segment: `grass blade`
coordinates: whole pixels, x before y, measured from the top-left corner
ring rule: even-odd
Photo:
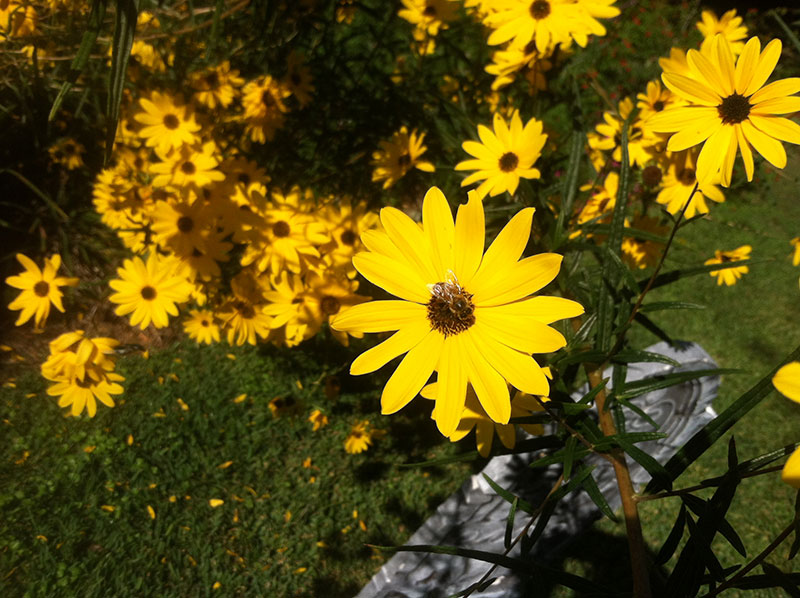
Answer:
[[[110,70],[106,111],[108,123],[105,152],[105,164],[109,162],[111,157],[118,124],[123,89],[137,22],[139,4],[140,0],[116,0],[116,11],[114,35],[112,45],[112,58]]]

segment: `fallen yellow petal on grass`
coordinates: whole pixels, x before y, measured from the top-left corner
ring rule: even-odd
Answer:
[[[156,518],[156,514],[155,511],[152,506],[148,505],[147,507],[147,511],[151,519],[155,519]]]
[[[233,461],[227,461],[217,466],[217,468],[221,469],[225,469],[229,467],[233,464]]]
[[[101,505],[101,507],[100,508],[105,511],[111,513],[115,511],[115,507],[111,505]]]
[[[189,405],[184,402],[182,398],[177,398],[177,402],[182,410],[187,411],[189,410]]]
[[[209,499],[209,505],[213,508],[220,507],[223,503],[224,505],[224,501],[225,500],[213,498],[215,499]]]
[[[233,402],[239,404],[237,403],[241,403],[245,401],[247,397],[247,393],[242,393],[233,399]]]

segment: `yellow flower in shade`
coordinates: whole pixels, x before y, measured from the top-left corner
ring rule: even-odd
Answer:
[[[690,71],[688,76],[668,71],[663,72],[662,80],[669,89],[686,101],[686,105],[669,108],[649,119],[648,126],[656,132],[673,133],[666,148],[670,151],[680,151],[703,143],[697,162],[697,177],[702,183],[711,179],[719,172],[722,186],[729,187],[737,148],[741,153],[748,181],[754,177],[753,148],[775,167],[784,168],[788,159],[781,141],[800,144],[800,125],[779,115],[800,111],[800,97],[791,95],[800,91],[800,78],[787,78],[764,85],[775,68],[781,52],[781,40],[772,40],[761,53],[758,37],[751,38],[736,61],[723,35],[717,35],[705,51],[688,50],[687,59]]]
[[[750,255],[752,248],[748,245],[744,245],[732,251],[726,251],[716,250],[714,257],[705,261],[703,265],[724,264],[742,261],[750,259]],[[717,284],[731,286],[737,283],[744,273],[750,272],[748,266],[744,266],[732,267],[721,270],[710,271],[710,275],[717,278]]]
[[[323,427],[327,426],[329,422],[328,417],[318,409],[314,409],[308,419],[308,421],[312,423],[312,431],[315,432]],[[310,460],[309,463],[310,466]],[[304,464],[305,467],[305,461]]]
[[[284,124],[284,113],[288,110],[283,101],[289,94],[288,90],[268,75],[267,75],[259,79],[248,82],[243,89],[243,106],[245,111],[244,116],[246,124],[245,128],[252,141],[260,143],[273,139],[276,131]]]
[[[244,299],[236,297],[230,301],[219,310],[219,317],[226,331],[228,344],[241,346],[246,343],[256,345],[256,337],[267,338],[270,332],[271,317],[263,313],[263,305],[256,303],[252,303]]]
[[[190,317],[183,322],[183,328],[187,335],[198,343],[205,344],[209,344],[220,341],[220,331],[214,313],[208,310],[190,310]]]
[[[121,375],[111,372],[99,381],[88,379],[84,380],[60,381],[46,389],[49,396],[60,396],[58,403],[59,407],[71,407],[71,416],[79,416],[85,408],[89,417],[94,417],[97,407],[96,400],[109,407],[114,407],[115,404],[111,395],[123,394],[124,390],[118,382],[125,380]]]
[[[22,310],[14,325],[21,326],[33,317],[36,329],[43,327],[49,315],[51,304],[63,313],[62,294],[60,287],[65,286],[74,286],[78,284],[78,278],[59,277],[55,276],[61,264],[61,256],[57,254],[45,259],[44,268],[40,270],[34,261],[22,254],[16,254],[16,259],[26,270],[20,274],[5,278],[6,284],[22,291],[8,306],[9,310]]]
[[[710,45],[714,37],[718,34],[723,35],[728,42],[732,53],[737,56],[743,51],[748,32],[747,27],[742,24],[743,20],[741,16],[737,16],[735,8],[724,13],[722,17],[718,19],[713,11],[707,10],[701,12],[701,20],[696,23],[697,28],[704,37],[701,47],[701,50]]]
[[[436,400],[437,426],[446,437],[451,435],[457,427],[465,401],[467,385],[471,383],[483,408],[494,422],[508,423],[511,411],[507,382],[527,393],[548,396],[550,386],[541,368],[530,354],[552,352],[566,345],[564,337],[547,324],[584,313],[580,304],[558,297],[529,297],[553,280],[560,270],[561,255],[546,253],[520,259],[530,234],[534,210],[527,207],[514,216],[484,253],[485,230],[483,204],[476,194],[471,194],[468,203],[459,207],[455,223],[449,205],[439,188],[430,188],[423,201],[422,228],[401,211],[387,206],[379,213],[385,232],[369,231],[362,238],[369,251],[357,254],[353,259],[356,269],[369,281],[401,299],[367,302],[342,311],[330,324],[334,329],[363,332],[398,332],[358,357],[351,366],[351,375],[369,374],[403,353],[407,354],[385,386],[381,398],[383,414],[394,413],[406,405],[421,389],[435,370],[442,390]]]
[[[286,88],[298,101],[301,107],[305,106],[311,101],[314,90],[313,79],[310,70],[305,64],[305,60],[302,54],[292,50],[287,59],[287,72],[284,84]]]
[[[456,165],[455,170],[474,170],[475,172],[462,181],[462,187],[483,180],[476,191],[480,199],[488,195],[495,196],[506,191],[513,195],[518,187],[520,178],[533,179],[540,179],[540,171],[532,166],[540,155],[547,138],[541,121],[532,118],[523,126],[519,113],[515,110],[508,124],[499,114],[494,114],[493,131],[482,125],[478,125],[478,132],[481,142],[465,141],[462,145],[462,149],[475,158],[463,161]]]
[[[0,44],[6,36],[11,37],[22,37],[35,34],[38,21],[38,15],[35,8],[32,4],[15,0],[4,0],[0,2]]]
[[[151,215],[151,228],[154,240],[159,246],[172,252],[181,257],[190,256],[195,250],[204,251],[206,244],[206,239],[210,231],[210,220],[208,211],[202,202],[195,201],[191,203],[188,198],[177,202],[157,201]]]
[[[541,55],[532,43],[522,48],[512,47],[494,52],[492,56],[492,63],[485,68],[486,72],[495,76],[495,79],[491,86],[493,90],[498,90],[512,83],[515,79],[516,73],[522,71],[524,77],[531,84],[531,93],[547,89],[547,82],[544,74],[552,68],[552,63],[547,56]]]
[[[161,161],[151,165],[150,170],[155,176],[152,183],[154,187],[161,187],[170,185],[179,187],[184,186],[202,187],[225,179],[225,175],[218,168],[219,162],[216,144],[211,140],[200,147],[185,145],[178,149],[168,150],[157,149],[156,151]]]
[[[307,334],[308,325],[306,320],[301,317],[303,301],[304,284],[300,275],[284,272],[270,279],[272,289],[263,293],[267,302],[263,308],[263,313],[271,317],[270,327],[277,330],[282,328],[284,345],[291,347],[295,346],[313,334]]]
[[[230,62],[226,60],[219,64],[200,71],[192,73],[189,77],[192,87],[196,90],[193,96],[197,103],[213,110],[218,107],[225,108],[229,106],[239,94],[240,89],[244,81],[239,75],[239,71],[230,68]]]
[[[355,0],[338,0],[336,7],[335,14],[337,23],[351,24],[357,9],[355,5],[354,7]]]
[[[621,142],[622,128],[626,120],[633,110],[634,106],[632,99],[627,97],[619,102],[617,113],[606,111],[603,115],[604,122],[596,126],[595,130],[587,135],[588,143],[591,149],[612,152],[611,157],[618,162],[622,160],[622,151]],[[629,161],[631,166],[635,165],[642,166],[655,156],[649,147],[659,140],[645,138],[641,124],[638,119],[630,123],[627,134]]]
[[[447,22],[456,18],[459,5],[457,0],[401,0],[403,6],[398,13],[399,16],[414,25],[416,30],[415,37],[419,42],[424,36],[436,36],[441,28],[447,28]]]
[[[109,297],[110,302],[118,304],[115,313],[121,316],[130,315],[130,324],[144,329],[152,322],[157,329],[168,326],[169,315],[175,316],[179,314],[176,304],[187,302],[193,288],[191,284],[179,271],[180,262],[173,258],[163,258],[152,251],[145,264],[138,256],[124,261],[123,266],[117,269],[119,279],[110,280],[109,285],[116,293]]]
[[[636,232],[632,231],[626,219],[625,226],[623,233],[624,237],[622,243],[623,260],[633,268],[642,269],[656,265],[660,258],[663,250],[663,244],[658,242],[638,237]],[[640,230],[665,237],[669,231],[668,227],[660,225],[658,219],[644,215],[640,215],[633,220],[632,229]]]
[[[372,176],[372,181],[383,181],[383,188],[386,189],[392,186],[410,170],[416,168],[425,172],[434,172],[435,168],[432,163],[418,160],[427,148],[423,144],[425,133],[417,134],[416,128],[409,133],[407,127],[403,126],[399,131],[395,132],[390,140],[379,142],[380,149],[375,151],[372,156],[374,169]]]
[[[200,129],[200,125],[196,121],[191,107],[183,104],[172,96],[153,91],[149,98],[141,98],[139,102],[144,111],[135,114],[133,119],[145,126],[139,131],[140,137],[144,138],[147,146],[157,148],[163,151],[180,148],[183,144],[192,145],[200,141],[197,133]]]
[[[322,209],[320,214],[327,228],[331,241],[320,247],[320,253],[324,254],[326,262],[330,264],[335,268],[346,270],[349,277],[355,277],[356,272],[352,265],[352,258],[355,253],[363,249],[360,239],[361,233],[376,227],[378,223],[378,214],[368,210],[366,204],[360,203],[354,204],[347,200],[341,200],[333,204],[329,204]]]
[[[330,270],[320,274],[309,274],[302,296],[300,319],[306,323],[305,337],[309,338],[319,331],[323,323],[330,323],[341,310],[370,300],[370,297],[359,295],[355,293],[359,285],[357,281],[349,278],[343,274]],[[344,345],[348,346],[348,338],[345,332],[332,330],[333,335]],[[354,332],[354,336],[361,338],[364,333]]]
[[[773,378],[773,384],[778,391],[788,398],[796,402],[800,403],[800,362],[792,362],[783,366],[778,370]],[[800,447],[794,451],[785,464],[782,473],[782,480],[791,486],[800,489]]]
[[[660,81],[648,81],[646,88],[646,92],[637,94],[638,101],[636,105],[639,111],[637,119],[643,122],[642,127],[647,136],[647,129],[646,122],[649,117],[670,107],[675,103],[676,99],[670,90],[662,87]]]
[[[606,175],[602,186],[594,186],[590,183],[581,187],[582,191],[593,191],[592,196],[580,210],[578,214],[577,221],[577,225],[592,224],[599,224],[610,215],[615,206],[618,191],[619,179],[619,175],[616,171],[611,171]],[[580,236],[581,230],[575,230],[570,236],[573,238]],[[593,236],[590,233],[586,236]]]
[[[85,147],[74,139],[68,138],[57,142],[47,149],[52,161],[63,166],[68,170],[76,170],[84,165],[82,154],[85,153]]]
[[[656,199],[658,203],[664,205],[666,210],[674,215],[679,213],[688,201],[684,217],[691,218],[698,214],[706,214],[709,210],[706,199],[719,203],[726,201],[723,192],[718,188],[719,178],[718,174],[706,181],[699,184],[697,190],[692,193],[697,182],[696,173],[697,152],[693,150],[689,150],[674,153],[670,158],[662,177],[662,188]]]
[[[344,447],[346,451],[351,454],[358,454],[367,450],[371,446],[373,441],[368,420],[363,420],[354,424],[345,440]]]
[[[484,457],[488,457],[491,451],[495,434],[507,449],[513,449],[516,442],[516,425],[512,423],[502,424],[494,422],[486,413],[482,407],[472,387],[468,386],[465,405],[458,427],[449,438],[451,442],[456,442],[462,439],[474,428],[476,432],[476,444],[479,454]],[[535,397],[517,391],[511,403],[511,418],[525,417],[543,411],[543,407]],[[438,383],[432,383],[423,388],[420,394],[425,398],[436,400],[438,393]],[[531,435],[540,435],[544,433],[544,427],[540,424],[522,424],[521,427]],[[436,414],[434,410],[433,419]]]
[[[796,266],[800,265],[800,237],[794,237],[790,242],[793,248],[792,265]]]

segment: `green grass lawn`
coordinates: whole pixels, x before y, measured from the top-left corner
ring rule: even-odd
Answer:
[[[364,544],[400,544],[466,476],[469,466],[398,469],[397,465],[452,453],[424,412],[426,401],[391,419],[378,416],[379,380],[342,378],[343,394],[335,401],[324,394],[326,376],[336,373],[351,355],[331,340],[309,343],[306,351],[265,348],[196,347],[188,341],[144,359],[137,356],[123,359],[119,369],[126,378],[124,399],[115,409],[101,408],[93,420],[64,418],[53,400],[44,395],[44,385],[36,373],[26,372],[0,394],[1,448],[0,497],[4,523],[0,528],[0,583],[4,596],[76,595],[85,596],[211,596],[215,582],[221,584],[217,595],[354,596],[386,558]],[[346,454],[343,444],[351,425],[366,418],[387,434],[361,455]],[[295,401],[294,410],[274,418],[267,403],[276,396]],[[326,411],[331,424],[314,433],[307,417],[314,407]],[[212,498],[225,501],[215,508],[208,503]],[[245,401],[233,400],[246,392]]]

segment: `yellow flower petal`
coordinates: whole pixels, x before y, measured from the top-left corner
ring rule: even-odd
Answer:
[[[421,278],[420,272],[403,263],[384,255],[372,252],[362,252],[353,256],[353,265],[361,274],[371,282],[392,294],[403,299],[420,303],[427,303],[430,297],[427,287],[428,282]]]
[[[504,379],[489,363],[478,350],[469,334],[464,334],[464,352],[468,367],[468,378],[483,408],[492,420],[499,423],[508,423],[511,411],[508,387]]]
[[[800,448],[797,448],[790,456],[783,468],[781,477],[782,481],[795,488],[800,489]]]
[[[476,327],[470,329],[467,333],[472,339],[481,355],[485,357],[491,366],[513,386],[526,393],[547,396],[549,392],[549,384],[541,368],[531,356],[512,349],[503,344],[492,339],[485,327]]]
[[[760,55],[752,77],[743,95],[750,96],[754,94],[758,89],[762,87],[772,73],[781,54],[782,46],[780,39],[776,38],[769,42]]]
[[[429,254],[430,249],[422,229],[408,216],[397,208],[385,207],[380,212],[381,223],[392,241],[423,278],[430,282],[437,282],[436,271],[430,259]]]
[[[462,335],[444,339],[438,368],[438,391],[435,409],[435,419],[438,429],[444,436],[449,437],[455,430],[461,418],[467,391],[467,376],[461,344],[463,342]]]
[[[483,205],[476,192],[469,192],[467,204],[460,205],[457,212],[454,236],[454,269],[461,285],[468,286],[479,267],[483,256],[485,233],[485,226]]]
[[[424,197],[422,210],[423,214],[424,232],[430,247],[433,264],[437,277],[437,281],[447,280],[448,274],[448,269],[452,266],[453,260],[454,224],[451,210],[443,193],[436,187],[431,187]]]
[[[417,303],[397,300],[384,300],[365,303],[350,307],[337,314],[330,325],[336,330],[358,330],[362,332],[381,332],[398,330],[425,318],[426,307]]]
[[[509,266],[497,267],[492,273],[486,272],[484,276],[477,276],[474,286],[474,300],[476,304],[487,307],[512,302],[525,297],[541,289],[552,281],[559,272],[562,256],[557,254],[545,253],[528,257]]]
[[[800,144],[800,125],[793,121],[786,118],[778,117],[766,117],[753,114],[749,118],[750,122],[763,133],[778,140],[796,144]]]
[[[794,401],[800,403],[800,362],[792,362],[785,365],[778,370],[774,376],[772,381],[774,386],[780,393]]]
[[[419,320],[414,323],[401,329],[386,340],[358,356],[351,365],[350,371],[351,375],[359,375],[375,371],[396,357],[412,349],[422,342],[429,334],[431,330],[427,320]],[[435,362],[432,367],[436,366]]]
[[[478,307],[475,312],[476,320],[475,326],[486,326],[494,338],[512,348],[528,354],[553,352],[565,346],[566,341],[563,335],[554,329],[535,321],[526,321],[523,325],[517,316],[504,314],[505,305],[489,308]]]
[[[417,395],[438,364],[445,336],[435,331],[429,331],[427,335],[415,346],[408,353],[387,382],[383,390],[381,398],[381,414],[391,414],[401,409]]]
[[[785,168],[787,161],[785,150],[780,142],[759,130],[748,120],[741,122],[742,130],[747,140],[765,159],[778,168]]]

